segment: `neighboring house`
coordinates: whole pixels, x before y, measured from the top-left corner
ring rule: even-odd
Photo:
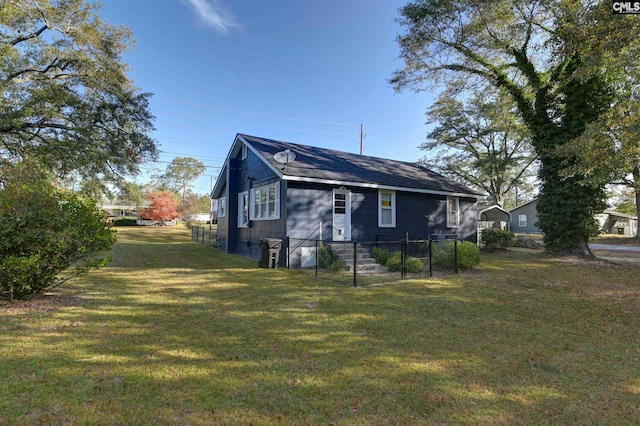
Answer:
[[[183,219],[186,221],[191,220],[189,221],[196,222],[210,222],[212,217],[212,213],[210,212],[206,212],[208,213],[194,213],[185,215]]]
[[[432,234],[456,234],[463,240],[477,242],[477,199],[479,194],[420,165],[238,134],[231,148],[211,195],[216,202],[218,225],[217,232],[218,246],[226,252],[260,258],[260,239],[271,238],[305,240],[373,242],[387,240],[398,240],[407,236],[413,239],[426,238]],[[286,256],[280,255],[280,264],[285,264]]]
[[[638,218],[635,216],[622,213],[610,210],[606,210],[601,214],[596,216],[601,226],[601,230],[605,233],[632,236],[636,236],[638,225]]]
[[[493,228],[510,230],[511,221],[511,214],[496,204],[488,207],[479,207],[478,219],[479,221],[479,229],[488,228]]]
[[[102,203],[101,209],[105,211],[109,216],[114,217],[121,216],[119,217],[131,216],[135,216],[139,209],[146,207],[148,204],[144,206],[137,206],[123,203],[117,200],[109,200]]]
[[[610,210],[606,210],[601,214],[595,216],[600,224],[602,233],[617,234],[635,236],[637,231],[638,221],[638,217]],[[536,198],[510,211],[512,217],[511,222],[511,231],[515,233],[541,233],[541,230],[536,226],[537,218],[537,200]]]
[[[510,230],[515,233],[532,234],[540,234],[541,230],[537,226],[537,198],[534,199],[509,211],[511,215]]]

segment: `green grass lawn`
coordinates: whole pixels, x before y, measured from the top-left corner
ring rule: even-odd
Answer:
[[[302,275],[294,271],[256,269],[256,260],[221,254],[218,250],[191,242],[189,230],[169,228],[119,228],[112,265],[64,287],[57,293],[35,301],[0,305],[0,425],[153,424],[161,425],[264,424],[374,425],[383,424],[596,424],[640,424],[640,264],[635,262],[604,263],[552,257],[522,249],[483,256],[483,264],[471,272],[430,279],[395,281],[380,286],[355,288]]]

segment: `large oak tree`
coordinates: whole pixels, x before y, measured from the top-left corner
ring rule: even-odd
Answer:
[[[577,169],[571,174],[564,172],[580,160],[562,148],[583,134],[588,126],[601,120],[617,97],[617,82],[620,78],[620,62],[633,63],[627,59],[632,53],[640,24],[634,17],[612,15],[610,1],[548,0],[503,0],[471,1],[415,0],[400,9],[400,23],[405,29],[398,39],[405,65],[390,80],[396,89],[426,90],[444,81],[465,84],[487,83],[506,91],[516,102],[520,115],[532,134],[532,145],[540,161],[539,177],[541,182],[538,206],[538,223],[545,235],[545,248],[553,252],[569,251],[581,255],[591,255],[587,242],[598,230],[594,215],[605,208],[604,183],[587,179]]]
[[[109,249],[116,238],[93,201],[52,185],[56,177],[78,175],[93,185],[84,185],[93,193],[100,188],[93,183],[137,172],[138,164],[157,157],[156,143],[148,134],[153,128],[153,117],[149,110],[149,94],[140,91],[129,78],[121,55],[133,44],[130,32],[125,28],[108,25],[100,19],[96,3],[83,0],[0,0],[0,140],[0,222],[2,249],[0,256],[0,281],[17,297],[27,297],[107,263],[97,254]]]
[[[73,170],[87,177],[99,175],[105,177],[136,172],[138,164],[157,157],[156,143],[147,133],[153,129],[153,118],[148,105],[150,94],[139,91],[127,75],[128,69],[122,58],[123,53],[133,45],[131,33],[126,28],[105,24],[98,15],[96,3],[78,0],[4,0],[0,2],[0,88],[2,95],[0,106],[0,161],[5,162],[16,162],[26,158],[37,161],[62,174]]]
[[[483,88],[483,90],[463,93],[462,100],[456,97],[457,90],[448,90],[432,105],[427,114],[430,121],[439,123],[427,136],[427,141],[419,147],[429,153],[421,162],[444,175],[464,183],[487,193],[493,203],[503,208],[510,192],[527,187],[534,168],[532,164],[535,160],[530,144],[530,134],[515,111],[515,106],[510,98],[501,95],[499,91]],[[515,207],[516,200],[510,203],[511,207]]]

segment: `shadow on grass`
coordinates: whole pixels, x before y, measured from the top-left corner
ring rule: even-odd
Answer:
[[[255,261],[227,256],[194,243],[149,244],[128,240],[117,244],[114,264],[82,280],[77,286],[86,296],[83,305],[51,311],[3,317],[0,336],[1,382],[7,384],[0,394],[0,423],[205,424],[217,423],[264,424],[421,424],[464,423],[472,424],[565,423],[632,423],[638,417],[638,336],[637,313],[599,299],[594,300],[575,290],[575,273],[553,274],[554,263],[522,258],[523,270],[513,264],[514,254],[490,259],[506,276],[499,275],[490,267],[477,273],[429,280],[413,280],[372,288],[352,288],[322,280],[307,280],[293,271],[254,269]],[[147,265],[137,267],[130,257],[135,253],[149,254]],[[562,286],[545,285],[551,281],[562,282]]]

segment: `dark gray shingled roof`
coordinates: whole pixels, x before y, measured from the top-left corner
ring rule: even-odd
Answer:
[[[411,190],[423,192],[440,192],[476,196],[481,194],[476,191],[434,172],[419,164],[374,157],[274,140],[242,134],[238,134],[239,138],[256,150],[272,167],[280,171],[285,179],[296,180],[323,181],[331,181],[335,183],[367,185]],[[295,160],[287,165],[284,171],[283,164],[276,161],[273,154],[289,149],[296,154]]]

